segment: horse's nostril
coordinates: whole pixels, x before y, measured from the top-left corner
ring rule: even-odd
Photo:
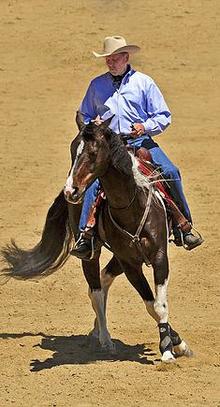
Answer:
[[[73,191],[71,195],[72,198],[74,198],[78,191],[78,187],[75,187],[74,186]]]
[[[78,187],[73,187],[69,188],[64,188],[64,193],[66,201],[72,204],[77,204],[82,201],[81,200],[82,195],[83,195],[81,191]]]

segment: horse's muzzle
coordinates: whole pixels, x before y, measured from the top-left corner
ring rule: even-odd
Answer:
[[[78,187],[71,188],[71,190],[68,188],[64,187],[64,195],[67,202],[71,204],[80,204],[82,202],[84,194],[85,189],[84,188],[81,192]]]

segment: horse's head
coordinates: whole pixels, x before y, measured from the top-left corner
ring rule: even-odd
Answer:
[[[83,124],[82,116],[78,111],[77,114],[76,120],[79,130],[78,138],[72,141],[71,147],[72,167],[66,182],[64,189],[65,199],[72,204],[77,204],[81,202],[88,186],[98,177],[102,176],[108,168],[110,160],[110,149],[108,143],[108,138],[110,135],[110,131],[108,128],[111,118],[98,125],[92,122],[87,125]]]

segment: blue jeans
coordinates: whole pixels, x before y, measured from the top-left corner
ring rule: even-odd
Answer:
[[[154,141],[151,139],[149,140],[144,140],[141,146],[149,149],[152,157],[153,164],[157,167],[159,167],[163,177],[168,180],[171,187],[171,194],[175,202],[185,217],[192,223],[192,218],[186,199],[184,195],[182,184],[181,177],[179,170],[169,159],[166,155]],[[80,231],[84,230],[86,226],[89,214],[90,209],[96,198],[100,185],[100,184],[97,178],[91,185],[87,190],[85,194],[79,225]],[[135,146],[135,142],[132,142],[132,146]]]

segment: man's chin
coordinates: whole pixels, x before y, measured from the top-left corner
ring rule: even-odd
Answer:
[[[115,71],[109,70],[109,71],[113,76],[117,76],[119,74]]]

